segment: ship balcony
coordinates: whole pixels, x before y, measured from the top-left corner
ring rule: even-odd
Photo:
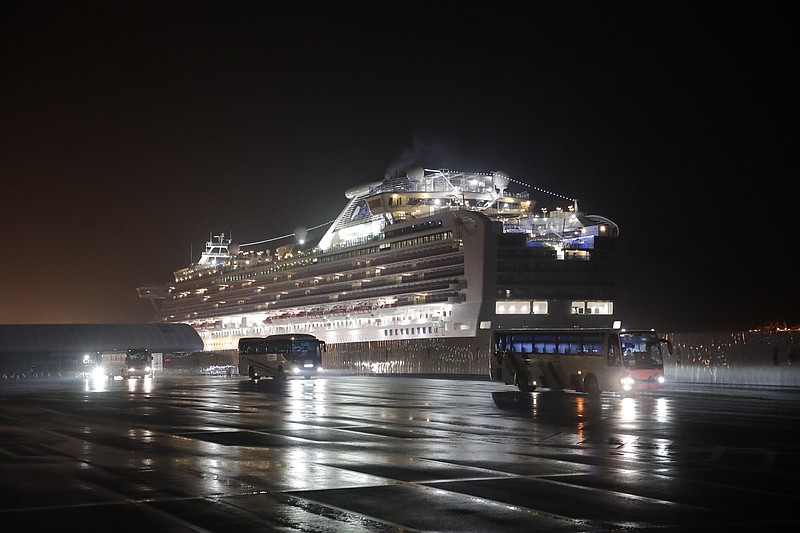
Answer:
[[[147,286],[137,288],[137,292],[140,298],[155,299],[165,299],[168,295],[168,291],[166,287],[162,286]]]

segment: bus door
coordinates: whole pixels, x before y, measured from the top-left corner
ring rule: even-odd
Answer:
[[[542,355],[538,357],[539,380],[542,386],[554,390],[562,390],[569,387],[570,380],[568,374],[563,365],[562,356],[565,352],[564,347],[564,339],[559,339],[559,334],[547,332],[535,334],[533,345],[533,352]]]
[[[531,367],[531,349],[525,351],[525,346],[531,346],[531,332],[497,332],[494,336],[492,350],[494,354],[492,364],[494,365],[493,378],[506,384],[515,385],[522,391],[533,391],[536,387],[536,382]]]

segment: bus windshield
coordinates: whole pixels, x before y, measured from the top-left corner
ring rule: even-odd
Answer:
[[[153,358],[149,350],[145,348],[136,348],[134,349],[128,349],[126,353],[124,366],[122,370],[122,376],[125,378],[140,377],[153,377],[152,362]]]
[[[143,364],[149,364],[151,360],[151,356],[148,350],[128,350],[126,357],[126,362],[130,365]]]
[[[662,343],[655,333],[651,331],[640,331],[628,332],[624,331],[620,333],[620,341],[623,354],[623,363],[626,367],[638,369],[653,369],[663,367]]]
[[[266,353],[275,353],[283,355],[289,362],[296,362],[309,356],[314,357],[319,356],[320,341],[316,340],[277,339],[273,340],[267,339],[266,344]]]

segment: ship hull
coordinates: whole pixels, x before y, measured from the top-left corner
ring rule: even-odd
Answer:
[[[476,337],[459,337],[443,339],[417,339],[386,341],[344,343],[328,345],[327,352],[323,357],[323,366],[326,372],[353,374],[438,374],[488,376],[488,338]]]

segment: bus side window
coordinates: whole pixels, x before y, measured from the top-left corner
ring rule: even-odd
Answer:
[[[583,352],[587,354],[596,355],[600,355],[603,353],[604,341],[604,336],[601,334],[590,334],[584,336],[583,341]]]
[[[540,339],[542,344],[542,353],[551,354],[555,354],[557,351],[557,339],[556,335],[550,334],[543,334]]]
[[[533,335],[527,334],[520,337],[521,345],[521,349],[522,353],[529,354],[533,353],[532,336]]]

